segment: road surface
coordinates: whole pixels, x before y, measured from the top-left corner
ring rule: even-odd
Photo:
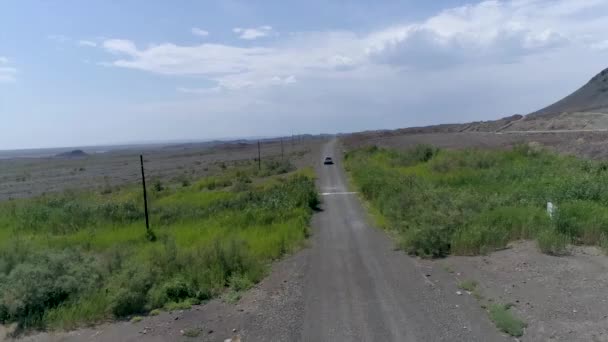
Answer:
[[[315,227],[308,268],[304,278],[304,310],[301,333],[301,341],[499,341],[505,339],[488,320],[485,314],[474,302],[464,300],[453,291],[449,293],[435,282],[442,282],[414,259],[394,249],[394,243],[381,231],[370,226],[364,209],[357,195],[348,188],[337,141],[333,140],[323,147],[323,156],[332,156],[337,163],[331,167],[319,164],[318,172],[320,192],[324,193],[322,211],[315,218],[313,223]]]

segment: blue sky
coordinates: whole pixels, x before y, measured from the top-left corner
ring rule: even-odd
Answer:
[[[95,1],[20,1],[3,2],[0,18],[0,149],[85,145],[151,141],[342,132],[487,119],[533,111],[572,91],[608,65],[608,0],[411,1]]]

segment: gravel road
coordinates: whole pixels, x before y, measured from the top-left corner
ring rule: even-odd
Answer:
[[[323,155],[332,157],[337,161],[335,166],[320,166],[318,171],[320,192],[324,193],[322,211],[315,219],[315,230],[307,273],[304,279],[304,312],[301,333],[301,341],[499,341],[505,339],[488,320],[485,314],[474,302],[464,301],[454,293],[436,284],[449,285],[447,280],[442,282],[435,278],[439,273],[422,267],[416,260],[394,249],[394,244],[382,231],[370,227],[363,207],[357,195],[348,192],[337,140],[333,140],[323,147]]]

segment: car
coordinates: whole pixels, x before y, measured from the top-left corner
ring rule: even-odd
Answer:
[[[324,161],[324,164],[327,165],[333,165],[334,163],[331,157],[326,157]]]

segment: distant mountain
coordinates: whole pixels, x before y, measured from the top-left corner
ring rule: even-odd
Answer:
[[[413,127],[390,130],[366,131],[357,134],[370,137],[378,137],[398,135],[436,133],[481,132],[511,133],[522,132],[536,133],[562,131],[608,131],[608,68],[595,76],[582,87],[563,99],[542,109],[525,116],[517,114],[509,116],[496,120],[451,124],[444,124],[421,127]]]
[[[82,150],[76,149],[78,150],[74,150],[62,153],[56,155],[56,157],[61,158],[66,158],[70,159],[83,158],[88,156],[89,155]]]

